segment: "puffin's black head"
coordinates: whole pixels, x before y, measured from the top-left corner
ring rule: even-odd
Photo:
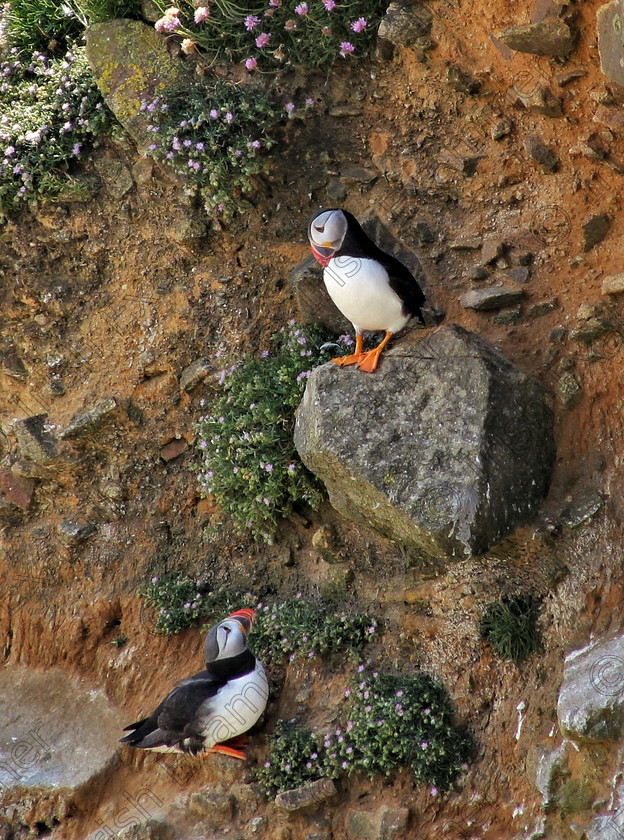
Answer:
[[[204,650],[206,663],[233,657],[243,652],[247,646],[247,635],[253,625],[256,614],[253,609],[243,609],[233,613],[209,631],[205,641]]]
[[[321,264],[325,265],[341,247],[348,232],[349,223],[347,217],[341,209],[325,209],[314,215],[310,222],[308,230],[308,236],[313,254]]]

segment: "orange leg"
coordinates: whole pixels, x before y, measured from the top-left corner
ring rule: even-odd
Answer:
[[[356,333],[356,340],[354,353],[346,356],[339,357],[332,359],[332,362],[340,366],[344,366],[356,364],[361,360],[364,354],[362,352],[363,342],[363,338],[362,334]]]
[[[358,368],[362,371],[371,373],[375,371],[378,365],[380,354],[389,342],[393,334],[390,332],[386,332],[385,337],[377,347],[362,354],[359,362],[358,363]]]

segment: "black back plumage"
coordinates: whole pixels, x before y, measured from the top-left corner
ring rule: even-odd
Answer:
[[[399,297],[403,303],[405,314],[414,317],[418,317],[421,323],[425,323],[422,313],[422,307],[426,299],[422,289],[407,267],[393,256],[380,249],[367,235],[353,214],[345,210],[341,210],[348,222],[347,232],[340,248],[333,257],[348,257],[374,259],[382,265],[388,273],[390,286]]]
[[[196,716],[201,705],[216,696],[221,688],[230,680],[238,678],[252,672],[256,663],[254,655],[247,649],[236,656],[206,663],[206,669],[188,679],[180,681],[150,716],[124,727],[130,733],[121,739],[121,743],[142,747],[177,746],[192,753],[200,753],[204,742],[200,730],[201,723]],[[187,740],[188,744],[184,748],[180,742]]]

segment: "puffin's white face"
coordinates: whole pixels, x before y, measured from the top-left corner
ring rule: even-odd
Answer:
[[[348,225],[347,220],[343,212],[338,209],[331,209],[322,212],[314,218],[310,224],[309,233],[309,238],[313,248],[320,249],[328,249],[331,253],[339,250],[346,234]]]
[[[247,646],[246,631],[242,624],[234,618],[228,618],[218,624],[208,635],[205,645],[205,657],[207,662],[234,657],[243,652]]]

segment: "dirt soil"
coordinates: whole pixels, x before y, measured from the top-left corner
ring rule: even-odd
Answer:
[[[45,412],[53,429],[64,429],[76,413],[109,396],[117,399],[117,413],[96,435],[60,442],[55,459],[34,468],[35,492],[28,509],[5,525],[0,544],[2,655],[6,666],[58,667],[104,688],[123,725],[139,717],[201,661],[201,630],[161,638],[138,592],[153,575],[180,570],[277,597],[315,594],[330,572],[310,542],[320,524],[335,525],[355,574],[347,602],[380,617],[384,629],[366,658],[390,668],[432,670],[446,682],[462,721],[474,732],[480,754],[446,797],[415,786],[406,772],[388,780],[349,779],[339,801],[310,815],[287,817],[256,794],[251,783],[274,721],[301,710],[295,698],[307,685],[317,718],[330,720],[345,677],[325,672],[322,661],[271,674],[274,690],[266,716],[252,738],[245,765],[218,756],[168,772],[157,759],[120,748],[115,763],[90,789],[70,797],[6,804],[6,816],[36,834],[79,840],[113,822],[126,793],[151,792],[150,817],[172,821],[180,836],[201,836],[201,827],[186,803],[190,793],[234,791],[238,805],[227,837],[343,838],[349,809],[374,810],[382,805],[411,808],[410,837],[503,840],[529,835],[541,817],[541,797],[534,782],[537,747],[557,745],[556,702],[565,652],[622,626],[622,355],[622,298],[601,294],[603,278],[623,271],[624,138],[599,120],[622,103],[622,92],[601,74],[594,19],[599,2],[579,3],[580,43],[566,63],[510,51],[490,39],[506,25],[529,21],[531,3],[482,2],[459,6],[435,0],[431,52],[399,50],[392,61],[375,60],[307,80],[305,93],[319,102],[311,118],[288,120],[256,207],[224,228],[208,226],[201,237],[202,212],[126,141],[101,143],[80,175],[95,184],[91,200],[46,206],[14,215],[0,231],[0,470],[7,471],[21,456],[13,421]],[[441,575],[422,575],[397,547],[340,519],[328,505],[285,524],[274,547],[230,535],[210,544],[203,535],[216,509],[198,493],[192,445],[201,402],[215,395],[224,360],[268,348],[271,334],[298,312],[287,275],[308,253],[306,231],[309,214],[329,203],[325,187],[354,163],[376,172],[372,182],[346,180],[346,207],[360,218],[375,212],[423,262],[432,301],[452,321],[484,337],[552,393],[558,454],[551,491],[539,520],[483,556],[453,563]],[[520,668],[500,662],[477,635],[483,605],[520,589],[542,597],[543,651]],[[519,310],[479,312],[463,308],[458,297],[470,288],[510,282],[506,272],[530,264]],[[549,117],[518,104],[517,92],[544,83],[562,101],[563,117]],[[594,765],[577,767],[578,778],[591,778],[596,802],[605,796],[615,756],[606,751]],[[559,170],[546,174],[523,150],[524,137],[537,133],[559,156]],[[59,538],[58,525],[68,518],[98,523],[96,535],[69,544]],[[180,372],[201,356],[213,366],[212,374],[188,393],[180,388]],[[585,251],[582,222],[603,212],[612,220],[604,240]],[[455,63],[481,83],[477,95],[456,91],[446,79]],[[596,515],[572,529],[569,513],[599,493],[603,504]],[[608,330],[593,340],[573,340],[589,313],[608,322]],[[500,255],[474,280],[483,242],[504,242]],[[566,404],[559,385],[562,374],[571,372],[581,389],[576,403]],[[568,818],[550,815],[548,836],[572,837]],[[118,172],[131,172],[134,186],[119,198],[114,188]],[[588,136],[596,134],[607,152],[601,159],[587,153]],[[560,88],[556,75],[580,67],[587,73]],[[507,119],[510,132],[494,141],[491,129]],[[523,738],[516,739],[520,701],[525,702]],[[459,172],[470,157],[478,159],[474,175]],[[347,104],[353,115],[331,116],[332,109]],[[593,814],[587,807],[575,817],[584,826]],[[180,453],[170,459],[163,447],[174,441]],[[130,641],[120,648],[109,644],[121,634]],[[423,242],[423,221],[434,235]]]

